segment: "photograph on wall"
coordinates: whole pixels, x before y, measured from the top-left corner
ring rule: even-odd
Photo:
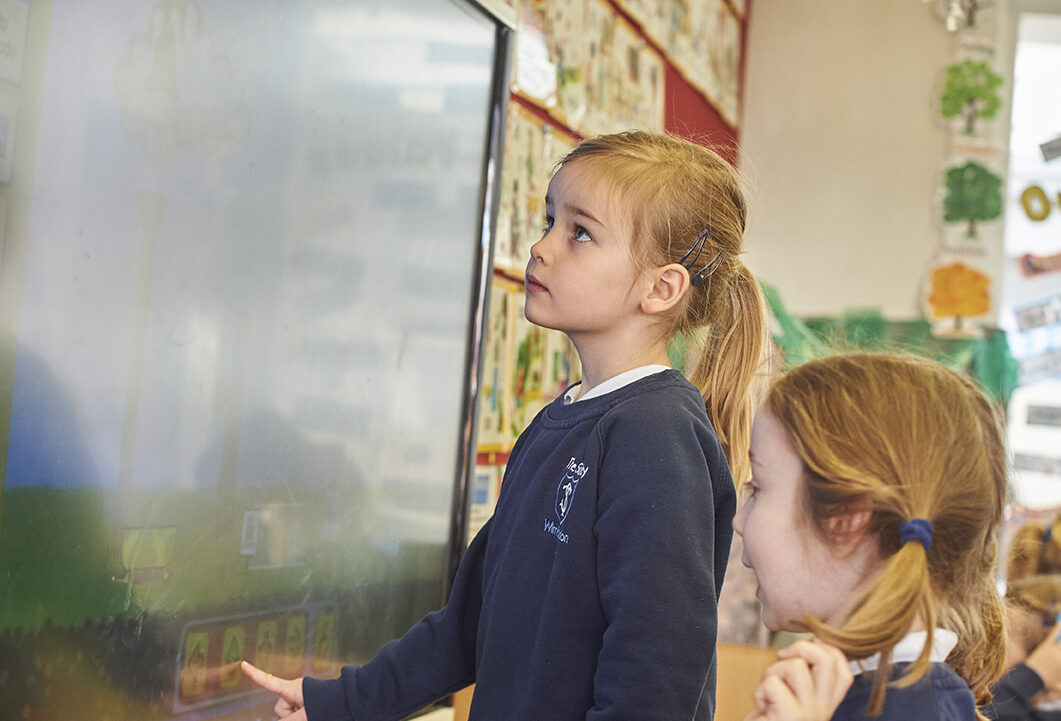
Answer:
[[[512,441],[509,431],[510,425],[508,419],[509,404],[507,399],[511,397],[512,361],[511,345],[513,338],[512,328],[515,313],[522,313],[522,289],[516,281],[500,277],[495,273],[491,283],[490,302],[481,373],[477,446],[479,453],[507,451]]]
[[[613,76],[616,71],[612,66],[612,48],[617,25],[616,16],[610,4],[604,0],[586,0],[585,6],[584,41],[586,50],[583,60],[583,75],[585,87],[587,110],[582,126],[590,134],[607,133],[612,126],[613,94]]]
[[[645,34],[649,38],[660,47],[666,47],[672,9],[675,0],[622,0],[619,4],[623,9],[640,27]]]
[[[505,468],[504,462],[492,464],[477,464],[471,482],[466,543],[470,542],[492,516],[497,500]]]
[[[613,132],[634,128],[662,131],[664,124],[664,63],[662,58],[637,32],[635,28],[621,18],[617,17],[611,50],[612,62],[608,64],[609,72],[609,95],[612,99],[611,123],[608,129]]]
[[[521,271],[526,261],[523,249],[525,238],[544,224],[544,200],[547,170],[543,160],[545,123],[513,101],[509,102],[506,126],[504,155],[501,167],[501,183],[498,215],[495,235],[494,262],[496,266],[516,272]]]
[[[583,68],[586,46],[583,31],[587,0],[553,0],[547,3],[530,0],[522,0],[517,3],[517,44],[513,62],[511,89],[514,93],[554,114],[561,121],[570,127],[579,128],[583,122],[586,111]]]
[[[512,90],[544,106],[554,106],[555,100],[557,71],[555,58],[551,54],[549,46],[550,39],[546,4],[523,0],[517,3],[517,40],[512,62]]]
[[[520,277],[529,257],[530,246],[540,238],[545,224],[545,212],[544,199],[554,166],[574,145],[574,141],[551,124],[532,114],[514,100],[509,105],[504,156],[501,171],[501,184],[494,257],[495,266]]]
[[[585,78],[585,67],[588,45],[585,41],[585,29],[587,0],[551,0],[545,4],[547,12],[550,55],[555,59],[556,75],[556,111],[559,119],[569,127],[577,129],[584,126],[587,109]]]
[[[481,386],[477,449],[480,456],[487,454],[507,454],[518,436],[542,407],[553,400],[581,376],[577,353],[565,334],[529,323],[524,316],[524,290],[518,281],[496,274],[493,278]]]
[[[513,442],[546,403],[543,388],[546,371],[545,341],[544,334],[550,332],[526,320],[522,312],[515,313],[511,328],[513,358],[511,362],[509,432]]]
[[[577,382],[581,377],[581,370],[579,358],[575,347],[563,332],[549,330],[544,335],[543,349],[544,363],[542,385],[543,400],[550,402],[561,394],[573,383]]]
[[[733,14],[728,5],[720,2],[712,7],[708,5],[706,21],[708,26],[706,47],[709,67],[708,79],[705,88],[706,93],[717,109],[727,122],[736,127],[738,119],[738,107],[740,76],[741,40],[741,28],[739,19]]]
[[[540,327],[527,321],[522,312],[522,292],[519,299],[520,311],[514,314],[513,335],[511,346],[513,355],[511,367],[511,406],[509,431],[512,443],[541,409],[552,401],[569,385],[580,376],[580,370],[574,348],[562,333]]]

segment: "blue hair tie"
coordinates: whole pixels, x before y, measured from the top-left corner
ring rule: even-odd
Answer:
[[[1052,539],[1052,530],[1053,528],[1052,525],[1046,529],[1043,535],[1042,539],[1043,543],[1048,542]]]
[[[926,519],[917,518],[904,522],[899,525],[899,536],[904,546],[908,541],[917,541],[922,544],[926,552],[931,548],[933,531],[934,528],[932,523]]]

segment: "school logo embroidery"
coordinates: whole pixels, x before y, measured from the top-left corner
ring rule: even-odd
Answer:
[[[588,471],[588,467],[581,463],[576,463],[576,459],[572,456],[565,468],[565,474],[558,484],[554,509],[558,521],[558,525],[562,525],[570,510],[578,484]]]

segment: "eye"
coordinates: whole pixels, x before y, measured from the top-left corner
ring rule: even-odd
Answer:
[[[759,489],[758,488],[754,481],[748,481],[741,490],[742,497],[745,502],[750,500],[755,497]]]
[[[554,219],[552,216],[546,215],[545,219],[545,223],[542,232],[542,236],[548,233],[552,228],[554,224]]]
[[[592,239],[588,231],[584,227],[580,226],[576,226],[574,238],[576,242],[582,243],[592,241]]]

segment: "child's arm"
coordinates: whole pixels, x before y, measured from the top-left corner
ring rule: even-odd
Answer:
[[[469,547],[460,565],[446,607],[428,615],[400,638],[384,645],[372,660],[362,666],[344,666],[338,679],[321,680],[309,677],[288,681],[271,677],[252,667],[243,669],[249,677],[264,688],[281,696],[274,709],[281,718],[303,721],[308,717],[338,721],[367,718],[379,721],[399,721],[435,701],[473,683],[475,679],[475,647],[482,588],[482,557],[491,522],[489,520]]]
[[[838,649],[816,640],[798,642],[779,651],[779,661],[766,670],[763,680],[754,695],[755,706],[744,721],[829,721],[853,682],[853,676],[846,658]]]
[[[636,718],[642,721],[674,721],[709,717],[714,705],[714,669],[717,626],[717,598],[728,553],[736,497],[722,451],[708,424],[698,395],[677,405],[673,394],[643,398],[612,414],[603,433],[603,451],[600,463],[596,533],[598,539],[597,568],[599,600],[607,622],[594,680],[594,705],[586,721],[607,721]]]
[[[1045,710],[1041,712],[1035,708],[1045,695],[1061,691],[1061,623],[1057,623],[1050,631],[1046,637],[1024,661],[1007,671],[992,690],[994,697],[988,708],[990,716],[1001,721],[1034,721],[1041,718],[1047,718],[1055,711]]]
[[[1052,628],[1044,640],[1028,657],[1024,664],[1034,671],[1042,680],[1046,690],[1051,693],[1056,694],[1061,693],[1061,622]]]

